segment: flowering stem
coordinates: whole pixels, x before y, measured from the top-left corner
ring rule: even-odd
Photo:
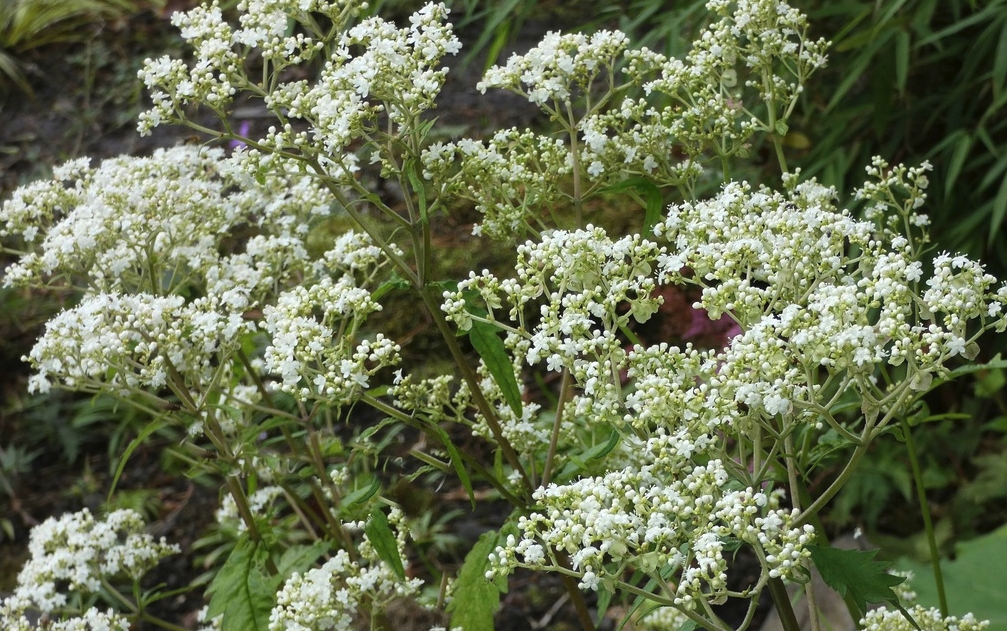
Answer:
[[[428,287],[418,287],[419,293],[451,353],[461,375],[470,388],[473,400],[486,422],[505,458],[512,468],[520,474],[528,490],[533,489],[529,476],[521,464],[518,455],[504,435],[495,411],[486,399],[479,384],[478,377],[465,357],[463,352],[441,311],[437,300],[432,296]]]
[[[169,631],[188,631],[188,629],[157,617],[144,611],[140,616],[142,621],[147,622],[168,630]]]
[[[845,484],[856,468],[868,449],[869,443],[866,436],[862,436],[862,444],[857,445],[846,466],[830,487],[809,506],[803,510],[793,523],[795,527],[803,525],[811,521],[818,513],[839,491]],[[870,435],[865,428],[865,435]]]
[[[524,507],[526,503],[512,493],[490,472],[476,459],[471,457],[466,451],[462,450],[459,454],[466,464],[472,468],[479,475],[488,482],[511,504],[516,507]],[[379,411],[385,413],[411,427],[427,433],[427,429],[414,418],[370,395],[362,394],[361,401]],[[441,441],[440,435],[428,434],[431,437]]]
[[[559,434],[564,410],[571,384],[571,379],[568,367],[563,369],[559,398],[554,420],[547,457],[544,467],[541,485],[543,487],[548,486],[551,480],[557,448]]]
[[[583,224],[582,215],[581,173],[577,125],[571,102],[567,99],[566,107],[569,126],[568,131],[570,139],[573,185],[573,201],[575,213],[576,224],[576,228],[581,228]]]
[[[900,420],[913,474],[916,489],[926,532],[937,591],[940,611],[943,617],[948,617],[948,607],[941,567],[940,566],[940,555],[937,545],[930,510],[916,448],[912,435],[912,430],[906,418]]]

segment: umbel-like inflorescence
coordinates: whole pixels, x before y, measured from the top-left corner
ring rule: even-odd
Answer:
[[[371,375],[397,359],[397,346],[381,336],[353,342],[351,332],[359,328],[368,314],[380,309],[366,288],[383,264],[384,256],[367,237],[348,231],[317,259],[307,254],[312,225],[330,212],[330,198],[318,182],[283,161],[240,152],[226,158],[220,150],[183,147],[157,152],[149,158],[119,158],[92,169],[84,162],[72,162],[57,170],[54,180],[22,188],[0,210],[5,235],[22,237],[26,253],[6,271],[6,285],[45,285],[58,278],[87,290],[80,304],[55,316],[28,357],[36,370],[29,387],[44,392],[55,382],[77,389],[97,391],[107,386],[124,395],[138,390],[191,389],[198,391],[231,383],[229,363],[245,339],[260,329],[249,313],[264,311],[261,327],[272,338],[263,355],[265,369],[278,375],[280,387],[302,397],[343,402],[365,387]],[[223,244],[236,230],[252,233],[240,248],[228,249]],[[252,177],[265,160],[273,167],[261,178]]]
[[[415,595],[424,582],[420,578],[400,579],[390,565],[381,559],[368,537],[364,535],[353,556],[345,550],[340,550],[321,566],[301,574],[297,572],[287,580],[277,595],[277,603],[270,614],[269,631],[287,631],[293,629],[304,631],[352,631],[360,627],[357,617],[364,611],[378,612],[394,599]],[[394,509],[388,519],[397,529],[396,543],[399,555],[404,557],[408,529],[403,527],[403,514]],[[345,525],[352,530],[364,529],[363,523]]]
[[[686,60],[672,59],[645,49],[630,49],[628,38],[621,32],[601,31],[592,35],[550,33],[527,54],[512,56],[505,65],[489,69],[478,88],[507,88],[541,107],[567,136],[565,140],[518,129],[502,130],[483,143],[470,140],[433,144],[423,152],[425,175],[442,193],[472,200],[485,219],[474,231],[496,238],[527,234],[552,224],[547,209],[565,196],[572,204],[630,176],[643,176],[661,185],[675,185],[688,192],[704,173],[704,162],[746,155],[755,132],[787,134],[785,119],[793,109],[809,75],[825,64],[826,41],[808,39],[806,16],[777,1],[709,2],[710,11],[718,17],[701,32]],[[573,191],[565,185],[573,176]],[[642,96],[623,96],[636,90]]]
[[[111,582],[120,581],[137,582],[163,558],[179,552],[179,547],[154,538],[145,532],[146,525],[139,514],[130,510],[118,510],[99,520],[86,510],[49,519],[32,529],[29,545],[30,558],[18,575],[14,594],[0,601],[0,628],[22,631],[34,628],[25,616],[29,612],[57,615],[66,607],[80,607],[76,598],[95,596]],[[81,615],[57,623],[51,628],[69,631],[106,631],[110,629],[129,630],[129,623],[127,619],[111,611],[103,612],[85,607]]]

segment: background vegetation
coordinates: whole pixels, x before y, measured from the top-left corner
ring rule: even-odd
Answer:
[[[1007,216],[1007,0],[793,0],[808,15],[817,35],[834,41],[828,69],[815,76],[787,138],[789,164],[836,187],[845,200],[874,154],[911,165],[929,159],[934,165],[929,205],[938,250],[962,251],[987,262],[990,273],[1007,279],[1004,227]],[[193,2],[161,0],[0,0],[0,128],[0,192],[4,197],[15,184],[43,175],[47,166],[78,155],[102,156],[149,149],[131,137],[131,121],[142,104],[134,74],[142,59],[178,45],[166,15]],[[26,370],[17,360],[29,349],[39,327],[68,298],[0,290],[0,366],[4,371],[0,411],[0,561],[0,591],[14,574],[30,525],[65,509],[100,504],[123,447],[139,435],[145,420],[104,400],[79,399],[63,394],[28,399],[23,393]],[[984,562],[990,555],[970,552],[991,539],[978,539],[1007,523],[1007,407],[1004,370],[993,368],[973,373],[970,386],[938,389],[915,418],[914,438],[922,451],[927,492],[945,553]],[[610,0],[584,25],[583,4],[573,0],[455,0],[454,9],[467,49],[465,63],[474,68],[490,65],[524,43],[523,35],[562,25],[582,29],[621,28],[643,46],[680,54],[700,23],[703,3],[696,0]],[[912,558],[925,549],[908,466],[881,443],[838,501],[828,524],[837,531],[863,527],[890,557]],[[150,435],[139,441],[117,502],[143,510],[169,529],[177,525],[181,509],[196,511],[200,495],[212,506],[216,491],[211,481],[187,481],[182,457],[154,457],[154,445],[171,445],[171,435]],[[413,498],[430,527],[426,564],[464,557],[465,542],[446,532],[447,520],[477,520],[432,490],[403,484],[403,497]],[[177,571],[193,574],[210,569],[220,552],[213,535],[202,531],[207,510],[181,539],[201,543]],[[406,15],[420,4],[415,0],[383,0],[372,4],[382,15]],[[772,179],[775,161],[768,155],[755,162],[754,178]],[[446,229],[441,247],[463,253],[469,242]],[[1005,346],[1001,338],[982,351],[990,359]],[[841,462],[845,454],[822,449],[821,458]],[[156,139],[164,145],[185,139],[176,136]],[[487,112],[488,125],[504,113]]]

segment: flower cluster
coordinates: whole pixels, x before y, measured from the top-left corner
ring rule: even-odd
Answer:
[[[116,510],[102,520],[96,520],[88,509],[56,518],[50,518],[32,530],[29,543],[30,558],[19,573],[14,594],[0,602],[0,627],[17,629],[26,628],[25,612],[32,610],[47,614],[56,614],[70,602],[68,594],[93,595],[103,589],[103,581],[125,579],[137,582],[164,557],[180,552],[178,546],[155,540],[146,531],[142,517],[133,510]],[[75,621],[67,621],[60,629],[128,629],[129,625],[119,615],[91,610]]]
[[[357,617],[367,611],[374,616],[394,598],[415,595],[422,584],[422,579],[400,579],[389,565],[381,559],[368,537],[364,535],[355,555],[345,550],[339,550],[322,566],[303,573],[294,573],[284,584],[277,595],[277,603],[270,614],[269,631],[286,631],[292,629],[307,631],[351,631],[358,628]],[[396,526],[399,557],[403,557],[407,530],[402,526],[403,516],[399,510],[392,510],[388,521]],[[350,528],[363,528],[364,524],[346,524]]]
[[[673,253],[660,257],[659,276],[699,284],[704,291],[697,305],[716,317],[726,314],[740,323],[743,331],[724,352],[722,369],[711,384],[755,412],[771,416],[812,410],[825,382],[819,380],[819,368],[880,400],[885,393],[875,390],[872,376],[876,366],[910,364],[912,371],[908,384],[922,390],[953,356],[974,357],[974,340],[984,329],[1007,327],[1002,311],[1007,289],[994,289],[995,280],[967,257],[940,255],[933,260],[935,272],[921,291],[923,267],[909,238],[870,221],[857,220],[835,207],[835,191],[810,181],[797,184],[796,176],[789,177],[787,194],[730,182],[716,198],[674,206],[657,232],[674,243]],[[887,213],[914,230],[926,224],[914,216],[915,202],[903,206],[889,201]],[[871,187],[892,197],[894,187],[924,189],[925,182],[918,177],[910,187],[899,178]]]
[[[369,377],[385,367],[397,363],[399,346],[381,334],[370,340],[365,339],[354,346],[352,333],[369,314],[380,309],[367,290],[354,286],[351,277],[344,276],[334,282],[324,277],[311,287],[297,286],[279,296],[275,305],[266,305],[263,326],[272,338],[264,357],[266,369],[281,377],[281,389],[303,399],[315,398],[338,404],[350,401],[357,392],[368,387]],[[321,310],[320,317],[314,314]]]
[[[958,618],[954,616],[943,617],[937,608],[926,608],[918,605],[907,609],[916,624],[911,623],[900,611],[883,607],[869,611],[859,624],[857,628],[862,628],[866,631],[908,631],[918,629],[925,631],[982,631],[989,626],[989,621],[982,621],[977,619],[970,613]]]
[[[70,616],[60,620],[50,621],[45,626],[46,631],[130,631],[132,625],[128,619],[110,610],[105,612],[92,608],[85,611],[79,616]],[[5,631],[36,631],[39,627],[21,612],[13,609],[9,601],[0,602],[0,623]]]
[[[240,5],[240,27],[234,30],[222,19],[218,6],[197,8],[173,18],[185,38],[198,50],[191,70],[184,62],[166,57],[148,61],[140,75],[152,93],[154,108],[141,115],[140,130],[143,134],[162,122],[184,120],[182,106],[190,102],[206,104],[221,114],[237,87],[256,90],[281,123],[255,144],[259,147],[294,152],[317,159],[319,167],[338,179],[356,170],[357,156],[346,149],[356,140],[370,138],[382,114],[402,129],[419,123],[419,115],[432,108],[448,71],[439,65],[443,56],[459,52],[460,44],[446,20],[448,9],[442,4],[428,3],[410,17],[410,26],[402,28],[375,16],[350,27],[349,21],[365,4],[335,1],[247,0]],[[280,80],[282,68],[314,57],[325,50],[325,64],[316,82]],[[271,79],[266,86],[252,86],[242,65],[252,49],[260,49]],[[321,32],[313,15],[319,13],[332,20],[332,28]],[[309,34],[287,35],[290,20],[301,25]]]
[[[103,161],[98,167],[90,167],[86,161],[73,161],[56,170],[53,181],[33,183],[19,190],[0,209],[0,236],[21,236],[27,250],[18,262],[7,269],[4,285],[45,285],[57,277],[97,292],[145,292],[161,296],[189,287],[203,275],[220,286],[220,299],[237,310],[251,308],[266,289],[296,274],[307,258],[304,241],[312,219],[329,213],[329,193],[314,180],[273,161],[273,173],[259,181],[250,175],[247,153],[225,158],[221,150],[181,145],[141,159],[125,156]],[[244,252],[221,252],[221,240],[228,235],[245,229],[258,233]],[[153,274],[151,270],[165,270],[165,275]]]
[[[266,62],[272,64],[277,72],[287,66],[311,60],[326,46],[320,38],[300,33],[290,33],[289,22],[292,17],[304,23],[314,14],[319,14],[339,25],[343,25],[365,7],[365,3],[322,0],[244,0],[239,4],[240,26],[235,28],[228,24],[218,3],[198,6],[188,11],[173,13],[172,22],[179,29],[182,36],[195,50],[195,58],[190,68],[181,60],[164,56],[155,60],[148,58],[138,75],[150,92],[154,107],[140,115],[139,130],[142,135],[149,134],[151,129],[163,123],[179,121],[187,104],[204,104],[221,112],[225,110],[238,90],[251,87],[244,73],[244,64],[253,50],[258,50]]]
[[[671,59],[646,49],[630,50],[625,34],[605,30],[592,35],[550,33],[526,55],[513,55],[505,65],[489,69],[478,88],[503,88],[524,96],[547,112],[569,136],[568,142],[517,130],[504,130],[483,144],[468,140],[434,145],[423,154],[426,175],[442,193],[471,199],[486,218],[475,230],[496,238],[522,234],[543,220],[535,214],[542,201],[552,204],[565,196],[559,185],[571,171],[588,181],[570,195],[575,200],[635,174],[689,190],[703,173],[702,162],[711,153],[723,160],[746,153],[755,131],[786,135],[786,122],[808,77],[825,63],[826,42],[807,39],[807,20],[800,12],[775,0],[743,0],[739,2],[709,2],[709,9],[720,18],[701,32],[686,60]],[[635,90],[643,96],[622,96]]]
[[[483,221],[474,227],[473,233],[499,239],[525,232],[526,222],[542,226],[545,218],[537,216],[540,208],[556,198],[559,192],[557,178],[569,175],[573,169],[564,141],[526,130],[509,129],[497,132],[484,142],[468,139],[449,143],[437,142],[424,149],[422,156],[425,178],[434,182],[441,196],[470,199],[483,217]]]
[[[628,47],[629,39],[623,32],[602,30],[590,35],[582,34],[563,34],[556,32],[549,32],[539,44],[523,55],[512,55],[505,66],[496,66],[488,70],[477,87],[483,93],[489,88],[504,88],[527,97],[533,103],[550,105],[558,110],[562,108],[562,104],[568,102],[576,91],[587,92],[597,78],[606,72],[610,72]]]
[[[811,526],[794,527],[792,512],[779,508],[779,496],[750,489],[736,490],[722,461],[715,459],[696,465],[693,457],[713,446],[709,436],[704,441],[691,439],[685,433],[667,434],[660,430],[654,438],[636,447],[646,464],[613,471],[598,477],[586,477],[565,485],[551,485],[536,491],[535,498],[541,508],[519,521],[522,538],[512,537],[492,555],[493,572],[507,572],[516,565],[537,568],[557,566],[556,551],[568,555],[574,570],[582,573],[581,588],[597,590],[600,584],[612,585],[629,565],[649,573],[678,576],[673,592],[665,595],[677,606],[688,609],[698,598],[715,600],[727,596],[725,540],[736,539],[764,550],[767,576],[793,578],[804,576],[803,563],[810,553],[805,547],[815,538]]]
[[[558,431],[561,451],[602,424],[622,429],[622,441],[606,460],[606,472],[550,485],[535,491],[536,510],[520,519],[520,532],[494,553],[494,572],[506,573],[516,565],[538,568],[560,567],[559,554],[568,557],[584,588],[611,587],[627,567],[678,576],[668,602],[689,609],[697,599],[715,600],[726,595],[724,541],[739,541],[758,550],[764,561],[764,579],[804,577],[813,532],[795,512],[781,508],[779,495],[756,489],[766,472],[751,473],[725,457],[724,435],[747,434],[756,423],[787,434],[801,420],[814,427],[829,410],[820,401],[852,387],[890,415],[953,355],[969,355],[974,333],[1005,326],[1000,314],[1007,292],[966,257],[937,256],[934,276],[925,282],[919,255],[908,238],[874,221],[858,220],[836,207],[834,190],[788,176],[783,193],[729,182],[714,199],[674,206],[655,232],[672,244],[669,248],[636,236],[613,240],[603,230],[551,231],[519,247],[513,279],[475,273],[444,295],[443,309],[460,328],[492,325],[503,329],[516,371],[541,363],[547,371],[569,373],[574,385]],[[704,292],[695,307],[738,321],[741,331],[720,350],[631,345],[622,337],[631,318],[643,323],[660,308],[659,287],[667,282],[699,284]],[[502,397],[497,397],[505,435],[532,441],[542,434],[529,403],[523,418],[507,414]],[[875,384],[875,369],[908,362],[913,368],[895,396]],[[916,206],[890,202],[888,212],[901,217]],[[899,223],[918,231],[925,223],[908,215]],[[878,414],[865,406],[869,425]],[[484,372],[488,393],[496,387]]]
[[[206,386],[212,381],[217,371],[216,357],[234,352],[240,344],[239,334],[254,331],[254,324],[242,319],[239,313],[221,314],[214,309],[213,301],[202,299],[186,304],[182,296],[155,296],[148,294],[112,294],[100,293],[86,297],[74,308],[62,312],[46,323],[46,331],[38,340],[27,358],[36,370],[29,383],[30,390],[47,392],[56,379],[65,387],[91,391],[107,387],[124,394],[143,387],[157,391],[169,386]]]

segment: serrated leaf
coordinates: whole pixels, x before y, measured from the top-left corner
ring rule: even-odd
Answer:
[[[843,597],[849,596],[862,616],[867,612],[867,603],[876,603],[885,602],[902,609],[897,596],[891,587],[901,583],[906,579],[887,573],[887,564],[873,560],[878,551],[844,550],[826,546],[809,546],[812,560],[822,577],[823,581]]]
[[[451,615],[449,628],[459,627],[464,631],[483,631],[494,628],[493,617],[499,607],[500,595],[507,590],[500,587],[499,583],[488,580],[485,575],[489,565],[489,554],[495,550],[502,534],[493,531],[484,533],[466,556],[455,583],[454,596],[446,609]]]
[[[281,577],[286,578],[295,572],[303,573],[312,567],[318,559],[328,551],[330,546],[327,541],[318,541],[311,545],[295,545],[285,550],[276,564]]]
[[[397,541],[388,521],[381,508],[376,506],[372,511],[364,530],[371,544],[377,553],[380,559],[390,566],[400,580],[405,580],[405,570],[399,553]]]
[[[481,358],[501,391],[506,402],[519,419],[522,415],[522,403],[519,389],[511,362],[502,339],[498,336],[498,329],[490,324],[482,322],[473,322],[472,327],[469,332],[469,337],[473,347]]]
[[[221,631],[266,631],[278,584],[278,577],[271,576],[267,570],[265,562],[268,557],[268,551],[257,543],[246,537],[239,540],[206,592],[210,595],[207,618],[222,616]]]

